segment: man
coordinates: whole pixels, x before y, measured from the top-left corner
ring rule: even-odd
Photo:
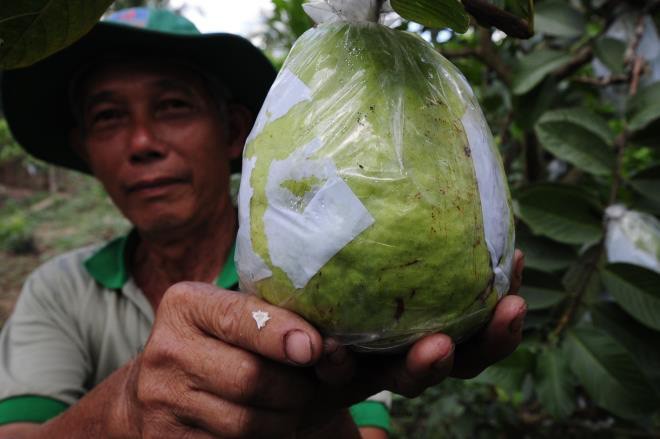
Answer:
[[[438,333],[421,339],[402,357],[359,357],[321,335],[301,317],[243,293],[230,291],[237,281],[233,261],[233,245],[237,224],[228,189],[230,170],[239,166],[243,143],[274,76],[273,68],[253,46],[239,37],[225,34],[199,35],[187,20],[163,11],[133,8],[110,17],[124,24],[101,23],[75,45],[30,68],[5,73],[3,81],[4,108],[12,131],[22,147],[46,161],[94,174],[135,229],[131,233],[104,246],[79,249],[44,264],[27,281],[14,312],[0,336],[0,437],[360,437],[384,437],[383,424],[357,405],[350,413],[347,408],[384,389],[414,397],[447,376],[469,377],[512,352],[520,341],[525,305],[521,298],[509,295],[500,302],[489,325],[479,337],[455,349],[450,337]],[[268,312],[271,318],[260,331],[250,314],[257,309]],[[514,278],[519,279],[522,263],[519,255]]]

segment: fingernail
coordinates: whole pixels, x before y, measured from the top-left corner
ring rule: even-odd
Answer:
[[[527,307],[523,306],[519,312],[518,316],[510,322],[509,327],[509,332],[514,335],[518,334],[521,330],[523,325],[525,316],[527,311]]]
[[[285,337],[285,352],[288,359],[294,363],[301,365],[306,365],[312,360],[312,352],[311,341],[309,337],[305,332],[299,330],[295,330],[288,333]]]
[[[432,365],[434,369],[439,370],[445,370],[447,366],[446,361],[453,355],[455,348],[455,346],[452,342],[450,350],[443,356],[437,360]]]

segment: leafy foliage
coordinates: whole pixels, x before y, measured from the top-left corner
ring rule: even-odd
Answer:
[[[71,44],[92,28],[113,0],[39,0],[30,2],[20,1],[1,2],[0,7],[0,68],[7,69],[27,66]]]

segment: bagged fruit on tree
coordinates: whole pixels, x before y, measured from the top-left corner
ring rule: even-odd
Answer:
[[[510,198],[500,158],[489,129],[472,90],[460,72],[419,36],[387,27],[375,21],[381,15],[376,1],[326,0],[305,5],[321,23],[298,38],[267,97],[245,147],[239,198],[239,224],[236,259],[242,289],[302,315],[327,335],[365,352],[395,350],[430,332],[442,331],[460,341],[489,320],[495,303],[508,289],[513,256],[514,232]]]
[[[628,209],[623,205],[617,204],[608,207],[605,212],[607,223],[607,230],[605,243],[608,262],[612,263],[621,262],[639,265],[660,273],[660,221],[650,214]]]

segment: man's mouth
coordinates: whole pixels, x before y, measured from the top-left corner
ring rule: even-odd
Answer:
[[[172,177],[158,177],[160,178],[145,179],[129,185],[127,188],[127,193],[154,193],[154,194],[167,189],[171,186],[181,184],[186,182],[185,179]]]

